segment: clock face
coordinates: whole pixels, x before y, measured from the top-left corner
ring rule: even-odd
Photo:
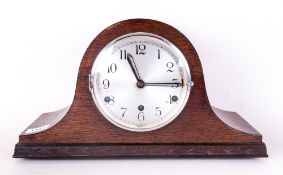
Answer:
[[[154,130],[162,127],[174,120],[183,109],[188,99],[192,83],[188,64],[185,58],[178,48],[167,40],[154,34],[137,32],[125,35],[118,38],[107,45],[98,55],[93,65],[90,77],[90,89],[94,102],[99,110],[105,118],[115,125],[126,130],[142,132]]]

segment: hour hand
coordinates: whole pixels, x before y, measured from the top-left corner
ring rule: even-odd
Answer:
[[[134,74],[137,81],[140,81],[141,79],[141,77],[140,76],[133,57],[131,54],[127,54],[127,60]]]
[[[145,86],[161,86],[176,87],[183,86],[183,84],[181,83],[144,83]]]

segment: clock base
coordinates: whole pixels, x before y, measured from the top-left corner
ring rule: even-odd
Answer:
[[[157,143],[104,143],[100,142],[86,143],[82,143],[79,141],[71,143],[66,143],[62,142],[63,137],[60,139],[60,143],[44,139],[40,139],[40,129],[48,129],[42,126],[54,127],[66,115],[70,108],[67,107],[57,111],[43,114],[25,130],[20,136],[20,140],[15,147],[14,158],[83,158],[87,157],[100,158],[123,157],[268,157],[265,144],[257,139],[252,140],[252,142],[242,141],[237,139],[233,139],[233,142],[227,142],[216,140],[213,142],[201,143],[193,142]],[[236,133],[239,131],[248,133],[256,137],[261,137],[261,135],[238,114],[233,112],[226,111],[212,107],[213,110],[219,119],[230,127],[234,128]],[[25,136],[29,139],[24,140]]]
[[[266,149],[264,143],[230,144],[91,144],[93,145],[87,144],[88,145],[80,144],[24,144],[18,143],[15,149],[14,158],[89,158],[97,158],[134,157],[147,157],[151,158],[166,157],[175,157],[179,158],[186,157],[217,157],[221,158],[226,157],[267,157]]]

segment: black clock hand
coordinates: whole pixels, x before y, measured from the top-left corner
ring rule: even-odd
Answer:
[[[146,83],[145,81],[144,85],[147,86],[163,86],[176,87],[183,86],[183,84],[181,83]]]
[[[139,74],[135,63],[132,55],[131,54],[127,54],[127,60],[134,74],[137,81],[141,81],[141,78]]]

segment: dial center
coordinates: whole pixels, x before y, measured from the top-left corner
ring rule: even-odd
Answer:
[[[138,80],[136,84],[138,88],[143,88],[145,85],[144,81],[142,80]]]

